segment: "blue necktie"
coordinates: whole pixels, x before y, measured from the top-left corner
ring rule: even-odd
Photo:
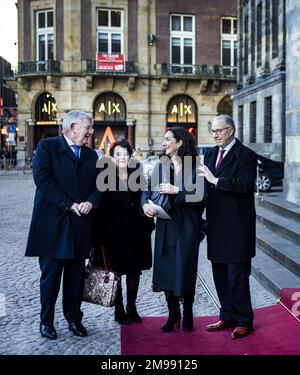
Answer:
[[[72,146],[74,150],[75,157],[78,159],[80,158],[80,147],[74,144]]]

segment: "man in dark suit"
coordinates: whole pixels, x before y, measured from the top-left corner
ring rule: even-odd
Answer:
[[[91,116],[84,112],[78,111],[71,111],[64,118],[62,128],[63,135],[58,137],[50,138],[40,141],[33,162],[33,176],[36,188],[32,218],[25,256],[38,256],[41,272],[40,284],[41,304],[41,316],[40,331],[42,336],[51,339],[56,339],[57,335],[54,326],[54,315],[55,305],[60,287],[61,278],[63,272],[63,313],[69,324],[68,328],[74,335],[82,337],[88,334],[81,322],[83,314],[80,308],[82,299],[85,259],[89,256],[91,245],[91,210],[100,204],[101,194],[96,187],[97,168],[96,170],[97,155],[95,151],[87,147],[89,137],[93,132]]]
[[[256,174],[257,158],[254,152],[241,144],[239,140],[234,137],[235,131],[235,125],[231,117],[223,114],[215,118],[212,124],[211,133],[217,145],[206,153],[204,159],[204,166],[199,167],[201,175],[206,178],[206,187],[208,196],[207,209],[206,213],[207,217],[208,231],[207,235],[208,259],[211,260],[214,280],[221,306],[220,311],[219,321],[206,327],[207,331],[221,330],[230,326],[236,326],[230,337],[234,339],[243,337],[250,333],[253,327],[253,312],[251,303],[249,281],[251,270],[251,258],[255,256],[255,223],[256,217],[254,199],[254,190]]]

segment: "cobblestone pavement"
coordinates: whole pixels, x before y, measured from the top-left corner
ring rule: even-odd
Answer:
[[[120,354],[120,327],[113,319],[113,308],[106,308],[84,303],[82,307],[84,314],[83,322],[90,334],[85,338],[77,338],[68,331],[66,322],[63,316],[60,297],[57,303],[55,325],[58,335],[58,339],[54,341],[49,341],[40,337],[39,330],[39,279],[40,273],[37,258],[24,257],[26,242],[31,215],[34,192],[34,185],[31,175],[11,174],[1,174],[0,179],[0,210],[1,214],[0,233],[1,242],[0,253],[0,354],[83,354]],[[151,282],[152,270],[143,273],[138,298],[138,310],[142,316],[158,316],[167,314],[163,293],[153,293],[151,289]],[[198,279],[196,299],[194,307],[195,316],[217,315],[217,309]],[[255,281],[251,279],[251,289],[254,307],[259,307],[276,303],[273,297]],[[199,273],[204,278],[207,285],[212,288],[210,265],[205,256],[205,243],[200,250]]]

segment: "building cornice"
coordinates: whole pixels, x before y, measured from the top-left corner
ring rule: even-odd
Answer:
[[[273,86],[284,80],[286,75],[285,71],[280,71],[275,73],[264,79],[259,80],[256,82],[248,86],[236,91],[231,95],[231,99],[233,100],[237,100],[245,97],[263,89]]]

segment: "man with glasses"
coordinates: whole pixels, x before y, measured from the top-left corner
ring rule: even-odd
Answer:
[[[33,164],[33,176],[36,187],[36,191],[32,218],[25,256],[38,256],[41,272],[40,284],[41,304],[41,313],[40,332],[43,338],[56,339],[57,335],[54,326],[54,314],[55,306],[60,287],[61,278],[63,273],[63,312],[68,324],[68,328],[74,335],[82,337],[88,334],[81,322],[83,314],[81,308],[85,260],[89,256],[91,245],[91,210],[100,204],[101,194],[96,187],[97,168],[96,170],[97,155],[95,151],[87,147],[92,131],[92,118],[89,114],[79,111],[70,111],[64,118],[62,128],[63,135],[42,140],[38,145]]]
[[[217,146],[208,151],[204,157],[204,165],[199,167],[199,174],[206,178],[206,188],[208,199],[206,212],[208,228],[207,236],[208,258],[212,263],[213,276],[221,306],[220,310],[219,321],[206,327],[206,331],[219,331],[231,326],[235,328],[231,334],[231,339],[237,339],[245,336],[251,332],[253,327],[253,312],[251,303],[249,281],[251,270],[251,258],[255,256],[255,222],[256,218],[254,200],[254,191],[257,161],[256,154],[234,137],[235,131],[235,125],[233,119],[227,115],[220,115],[214,119],[210,131]]]

